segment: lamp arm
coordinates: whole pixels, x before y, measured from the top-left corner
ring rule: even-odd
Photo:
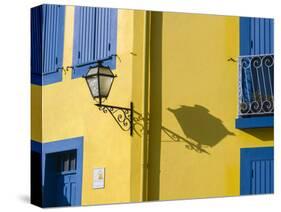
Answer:
[[[133,133],[133,104],[131,101],[130,106],[130,108],[121,107],[117,106],[108,105],[100,104],[96,104],[96,105],[99,109],[100,110],[105,113],[109,112],[114,119],[122,130],[125,131],[130,131],[130,134],[132,137]]]

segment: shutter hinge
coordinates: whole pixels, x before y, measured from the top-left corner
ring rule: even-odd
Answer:
[[[110,52],[111,48],[111,43],[109,43],[108,45],[108,49]]]
[[[78,58],[80,58],[81,54],[79,50],[78,53]]]

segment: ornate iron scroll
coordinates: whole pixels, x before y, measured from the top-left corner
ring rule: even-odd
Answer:
[[[100,104],[96,104],[97,107],[98,105],[99,110],[105,113],[109,112],[114,119],[122,130],[125,131],[130,131],[130,135],[134,134],[133,133],[133,123],[132,125],[133,119],[133,103],[131,103],[129,108],[120,107],[116,106]]]
[[[274,112],[274,91],[273,87],[274,75],[274,55],[270,54],[266,55],[241,56],[239,59],[239,116],[268,115],[272,115]]]

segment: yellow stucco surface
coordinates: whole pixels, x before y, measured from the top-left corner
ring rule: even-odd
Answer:
[[[151,106],[151,124],[155,125],[150,133],[152,167],[149,175],[152,179],[150,186],[151,198],[163,200],[218,196],[240,195],[240,147],[273,146],[273,129],[255,129],[244,131],[235,129],[235,118],[237,117],[238,93],[237,63],[227,61],[229,57],[238,58],[239,54],[239,17],[168,13],[153,14],[151,46],[153,54],[151,58],[151,75],[155,79],[151,79],[151,101],[155,101]],[[152,32],[157,28],[157,32]]]
[[[137,11],[118,9],[117,53],[121,60],[117,59],[116,78],[106,104],[129,107],[131,100],[134,104],[135,118],[139,113],[142,118],[135,127],[133,136],[121,130],[109,114],[105,114],[96,107],[86,84],[83,78],[71,79],[71,71],[64,73],[62,82],[44,86],[32,86],[32,139],[43,143],[80,136],[84,136],[83,163],[82,205],[151,200],[160,200],[239,195],[240,191],[240,148],[246,147],[273,146],[273,129],[255,129],[244,131],[235,129],[238,99],[237,93],[238,85],[237,63],[227,61],[229,57],[237,58],[239,54],[239,17]],[[64,50],[64,66],[72,65],[74,6],[66,6]],[[105,167],[105,188],[95,190],[91,187],[94,167]]]
[[[63,73],[63,81],[61,82],[41,87],[37,86],[32,86],[32,92],[35,97],[34,100],[39,101],[36,94],[42,89],[42,113],[43,119],[42,128],[43,133],[42,140],[32,133],[32,139],[43,142],[50,142],[67,138],[82,136],[84,137],[82,193],[82,205],[123,202],[130,202],[130,176],[131,138],[128,132],[125,133],[121,132],[118,126],[109,114],[105,114],[96,107],[84,79],[83,78],[71,79],[71,72]],[[129,106],[131,99],[131,89],[132,61],[132,55],[130,54],[132,47],[132,32],[133,11],[122,11],[117,15],[119,16],[118,29],[118,43],[123,45],[118,45],[117,50],[119,56],[122,60],[122,62],[117,61],[117,67],[115,71],[118,77],[114,84],[118,89],[112,89],[110,101],[107,102],[118,105]],[[63,65],[68,66],[72,64],[73,30],[74,6],[66,6],[64,56]],[[92,189],[93,169],[96,167],[105,167],[105,180],[106,184],[104,189]],[[38,128],[33,125],[34,132],[41,127],[37,124]],[[117,93],[122,91],[123,95]]]

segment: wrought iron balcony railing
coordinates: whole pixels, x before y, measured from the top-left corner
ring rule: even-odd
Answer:
[[[274,56],[273,54],[268,54],[264,55],[257,55],[243,56],[239,57],[239,116],[248,116],[271,115],[275,114],[274,113]]]

